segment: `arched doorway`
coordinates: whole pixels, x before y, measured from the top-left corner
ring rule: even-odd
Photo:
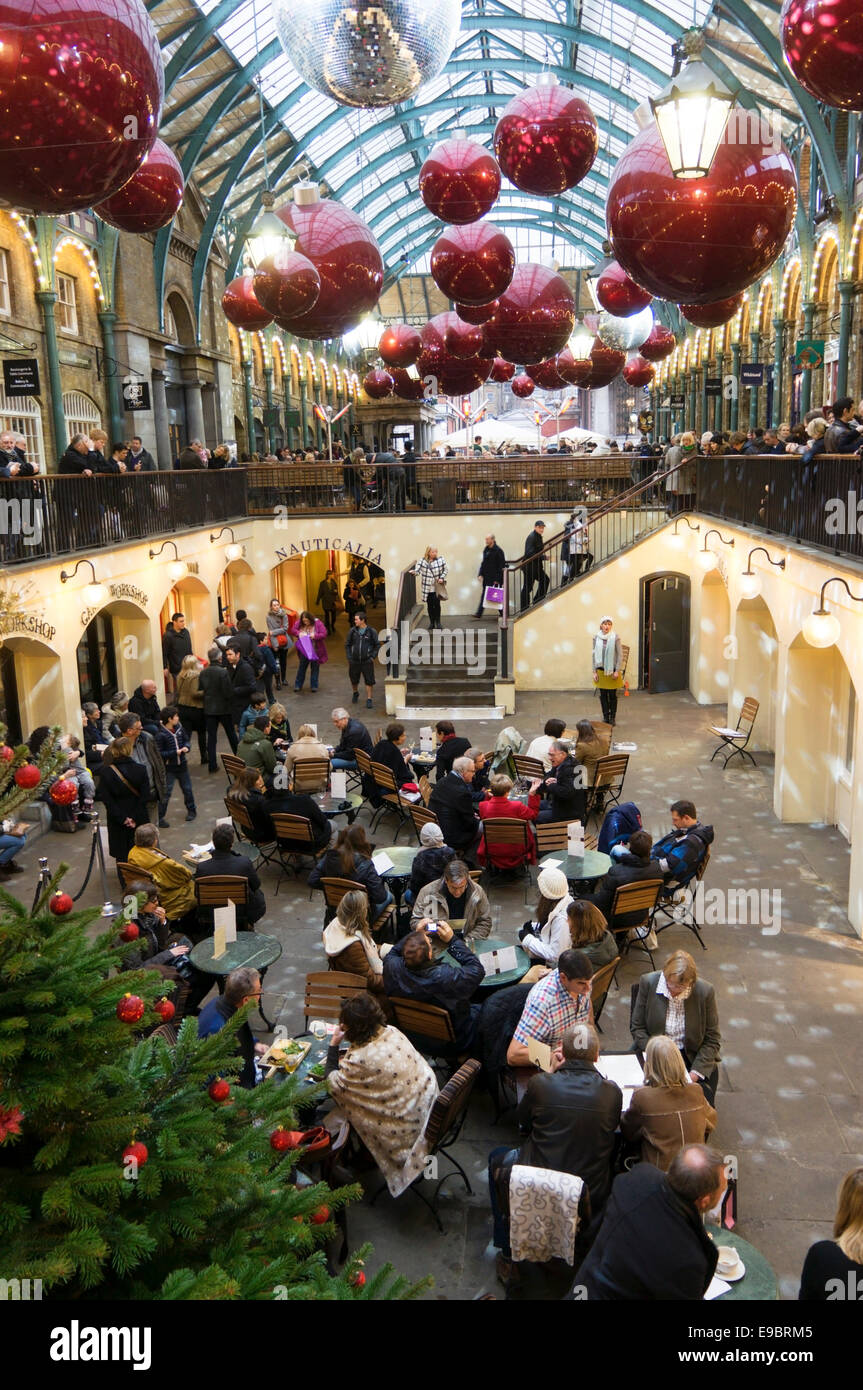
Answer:
[[[128,600],[118,600],[107,605],[92,617],[81,636],[76,651],[80,702],[93,701],[101,705],[105,703],[121,688],[130,694],[144,678],[157,679],[161,664],[161,655],[154,667],[149,616]]]
[[[219,622],[234,621],[237,610],[251,607],[254,601],[249,579],[254,577],[254,573],[247,561],[241,559],[228,563],[220,579],[217,592]]]
[[[210,590],[196,575],[186,575],[171,588],[165,599],[160,612],[160,627],[162,634],[176,611],[183,613],[192,641],[192,648],[195,653],[205,657],[215,630],[216,618]],[[161,670],[161,654],[158,665]]]
[[[28,636],[5,636],[0,651],[0,718],[7,727],[6,741],[13,745],[24,741],[36,727],[63,722],[59,713],[64,707],[62,669],[60,655],[45,643]]]
[[[775,751],[776,695],[778,679],[778,639],[771,613],[761,597],[741,601],[736,613],[735,640],[736,656],[734,660],[728,711],[728,723],[733,727],[745,698],[752,697],[759,701],[759,710],[749,745],[752,750]]]
[[[793,822],[819,822],[840,827],[847,838],[850,833],[858,696],[839,648],[815,649],[799,634],[789,649],[784,694],[785,709],[784,742],[781,759],[777,757],[778,796],[781,820]]]
[[[697,666],[692,679],[692,693],[700,704],[726,703],[729,696],[729,683],[728,661],[734,649],[729,646],[730,626],[730,606],[726,586],[718,570],[714,569],[704,576],[701,592],[701,604],[697,648]]]
[[[690,581],[687,575],[670,572],[661,572],[642,577],[640,588],[640,629],[639,684],[653,694],[689,688],[689,670]]]

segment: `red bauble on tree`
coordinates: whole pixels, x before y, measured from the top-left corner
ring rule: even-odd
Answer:
[[[663,360],[674,351],[676,344],[674,333],[660,324],[656,323],[649,336],[639,347],[640,354],[649,361],[656,362]]]
[[[539,387],[547,391],[556,391],[562,389],[566,383],[557,370],[557,358],[553,357],[543,362],[526,365],[525,372],[535,383]]]
[[[484,339],[481,326],[475,326],[461,320],[458,315],[453,314],[444,332],[444,345],[447,352],[460,361],[466,360],[476,357],[483,351]]]
[[[863,110],[863,11],[858,0],[785,0],[780,17],[780,35],[784,56],[795,78],[811,95],[831,106],[849,110]]]
[[[363,391],[371,399],[378,400],[383,399],[393,394],[394,384],[392,374],[382,369],[372,369],[365,377],[362,384]]]
[[[0,11],[0,147],[3,151],[2,197],[19,210],[58,215],[94,206],[117,193],[133,176],[156,138],[164,93],[163,67],[158,38],[144,6],[139,0],[111,0],[110,5],[83,4],[78,0],[5,0]]]
[[[69,805],[77,800],[78,794],[77,782],[60,779],[53,783],[49,790],[49,795],[52,802],[57,805]]]
[[[708,329],[723,325],[737,313],[743,302],[745,296],[741,293],[723,300],[702,304],[683,304],[679,306],[681,314],[695,326]]]
[[[208,1088],[208,1094],[213,1101],[221,1103],[227,1100],[230,1096],[231,1090],[229,1082],[223,1078],[218,1078],[211,1082]]]
[[[36,764],[26,763],[16,769],[13,775],[16,785],[22,789],[31,790],[38,786],[42,780],[42,776]]]
[[[139,996],[128,993],[118,1001],[116,1008],[116,1015],[119,1020],[126,1023],[137,1023],[143,1016],[145,1009],[144,1001]]]
[[[185,188],[184,176],[179,161],[165,142],[157,138],[141,165],[119,192],[97,205],[93,209],[102,220],[123,231],[140,234],[157,230],[171,223],[182,204]]]
[[[621,372],[626,360],[625,352],[606,347],[597,336],[590,353],[591,367],[589,374],[578,383],[582,389],[599,389],[609,384]]]
[[[422,343],[419,331],[414,327],[404,323],[396,323],[388,326],[382,335],[378,347],[380,356],[388,367],[403,369],[416,364],[422,349]]]
[[[329,1221],[331,1216],[330,1209],[324,1205],[314,1211],[311,1215],[310,1219],[312,1224],[317,1225],[322,1225]]]
[[[71,896],[67,893],[60,891],[53,893],[49,901],[49,908],[53,915],[59,916],[66,915],[73,909],[74,902]]]
[[[122,1157],[124,1164],[132,1162],[139,1168],[143,1167],[147,1163],[149,1156],[147,1147],[141,1141],[135,1141],[127,1146],[122,1153]]]
[[[351,331],[376,304],[383,285],[383,263],[377,241],[368,226],[347,206],[333,199],[320,200],[316,189],[306,185],[298,185],[293,203],[277,210],[277,214],[297,236],[295,250],[311,261],[320,276],[321,288],[318,300],[310,311],[294,318],[280,317],[281,327],[301,338],[324,340],[342,336]]]
[[[302,1132],[288,1130],[281,1127],[273,1131],[270,1136],[270,1146],[276,1152],[283,1152],[292,1150],[298,1147],[302,1139]]]
[[[503,384],[512,381],[515,375],[515,365],[500,357],[495,357],[491,374],[489,380]]]
[[[653,122],[637,135],[616,164],[609,188],[606,215],[615,257],[628,274],[654,295],[681,303],[706,304],[738,293],[763,275],[781,251],[795,218],[797,182],[793,163],[786,151],[750,138],[719,144],[710,172],[703,178],[686,180],[674,178],[657,126]]]
[[[406,369],[392,368],[391,374],[394,385],[394,395],[401,399],[413,401],[423,400],[424,395],[424,385],[422,379],[416,379],[410,376]]]
[[[485,305],[468,305],[456,302],[455,311],[462,320],[473,325],[482,325],[491,319],[497,310],[498,306],[498,300],[493,300]]]
[[[439,395],[464,395],[469,394],[487,380],[493,365],[493,356],[478,356],[463,360],[454,357],[446,347],[445,336],[448,329],[458,324],[458,316],[450,311],[436,316],[425,325],[421,332],[423,352],[417,365],[421,378],[431,375],[437,379]]]
[[[275,254],[264,258],[257,267],[253,277],[253,293],[264,310],[280,320],[303,316],[315,306],[320,296],[321,280],[316,268],[308,258],[295,250],[280,248]]]
[[[354,1287],[361,1289],[366,1285],[366,1276],[363,1270],[359,1269],[354,1271],[349,1277],[349,1283]]]
[[[131,920],[125,923],[119,934],[122,941],[129,943],[138,939],[140,935],[140,930],[136,922]]]
[[[517,266],[510,286],[500,298],[497,313],[484,327],[485,337],[506,360],[523,363],[544,361],[564,348],[573,330],[575,318],[575,302],[569,285],[559,274],[540,264],[527,263]]]
[[[576,359],[571,349],[567,347],[556,357],[556,369],[558,374],[567,385],[578,385],[590,375],[592,364],[590,359]]]
[[[623,377],[629,385],[636,387],[644,387],[652,385],[655,375],[655,366],[640,355],[634,355],[628,359],[623,368]]]
[[[176,1011],[175,1006],[168,998],[164,997],[153,1005],[154,1012],[162,1019],[163,1023],[169,1023],[174,1016]]]
[[[511,384],[512,394],[521,399],[525,399],[532,395],[535,389],[535,384],[533,380],[525,374],[519,374],[512,379]]]
[[[254,293],[252,274],[244,274],[230,282],[226,288],[222,297],[221,304],[226,317],[235,327],[251,331],[262,329],[272,321],[272,316],[261,306]]]
[[[11,762],[14,756],[14,752],[12,748],[7,745],[3,745],[0,749],[0,761],[7,762]]]
[[[431,275],[438,287],[449,298],[471,305],[484,305],[497,298],[510,284],[515,266],[515,253],[510,239],[491,222],[476,222],[467,226],[449,228],[441,234],[431,251],[430,264]]]
[[[598,136],[596,120],[589,106],[571,90],[557,85],[551,77],[539,85],[520,92],[510,101],[496,127],[494,138],[495,153],[502,170],[515,186],[525,192],[549,196],[560,193],[578,184],[591,169],[597,152]]]
[[[462,137],[443,140],[435,145],[420,169],[419,182],[420,195],[426,207],[444,223],[462,225],[471,223],[488,213],[500,193],[501,175],[497,161],[478,143]]]
[[[603,309],[617,317],[627,317],[644,309],[652,302],[652,295],[638,286],[615,260],[605,267],[597,281],[596,288],[596,297]]]

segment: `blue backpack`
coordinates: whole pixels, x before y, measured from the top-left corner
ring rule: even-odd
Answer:
[[[629,839],[631,835],[642,828],[642,818],[639,810],[633,802],[626,802],[611,809],[604,818],[598,840],[598,851],[608,854],[613,846]]]

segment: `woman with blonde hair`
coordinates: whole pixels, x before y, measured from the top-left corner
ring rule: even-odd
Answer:
[[[280,703],[276,702],[269,707],[269,716],[271,724],[270,740],[278,747],[280,739],[284,745],[292,743],[292,735],[286,708]]]
[[[324,790],[328,781],[330,756],[328,748],[319,741],[312,726],[304,723],[300,728],[296,739],[287,750],[285,756],[285,769],[289,776],[292,774],[296,763],[311,759],[324,759],[327,763],[327,769],[321,777],[318,789]],[[317,789],[312,786],[311,790]]]
[[[669,1035],[681,1052],[691,1079],[698,1082],[712,1104],[718,1079],[718,1064],[721,1058],[721,1038],[714,987],[698,978],[695,962],[689,953],[678,949],[668,957],[661,971],[648,972],[641,977],[632,1015],[631,1032],[636,1048],[644,1052],[650,1037],[662,1034]]]
[[[641,1160],[667,1171],[674,1157],[688,1144],[702,1144],[715,1126],[717,1117],[702,1088],[691,1083],[680,1050],[670,1037],[660,1033],[648,1040],[645,1056],[644,1073],[645,1084],[633,1093],[629,1107],[621,1117],[621,1130],[625,1140],[632,1143],[641,1142]]]
[[[427,603],[430,630],[441,629],[441,599],[448,598],[445,581],[448,573],[448,568],[444,559],[440,556],[436,547],[428,545],[422,559],[417,562],[412,572],[420,579],[422,600]]]
[[[204,695],[199,686],[199,677],[202,666],[195,654],[189,654],[183,658],[180,669],[176,677],[175,700],[183,728],[197,735],[201,766],[207,764],[206,727],[203,707]]]
[[[368,917],[369,912],[367,892],[359,888],[345,893],[335,915],[323,930],[323,943],[330,969],[360,975],[365,979],[367,989],[378,997],[383,1008],[388,1009],[383,981],[383,958],[390,948],[387,944],[379,948],[371,934]]]
[[[799,1297],[801,1301],[860,1300],[863,1281],[863,1167],[859,1167],[847,1173],[840,1183],[832,1240],[819,1241],[812,1245],[807,1253],[802,1271]]]

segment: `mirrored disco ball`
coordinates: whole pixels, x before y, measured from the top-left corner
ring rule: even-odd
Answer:
[[[450,56],[459,31],[461,8],[460,0],[377,0],[371,4],[358,0],[273,0],[274,20],[280,43],[302,78],[311,87],[345,105],[356,107],[384,107],[406,100],[423,83],[439,74]]]
[[[654,325],[654,316],[651,308],[647,307],[639,312],[628,317],[617,317],[604,310],[600,313],[597,323],[597,336],[606,347],[620,351],[628,351],[637,347],[648,337]]]

